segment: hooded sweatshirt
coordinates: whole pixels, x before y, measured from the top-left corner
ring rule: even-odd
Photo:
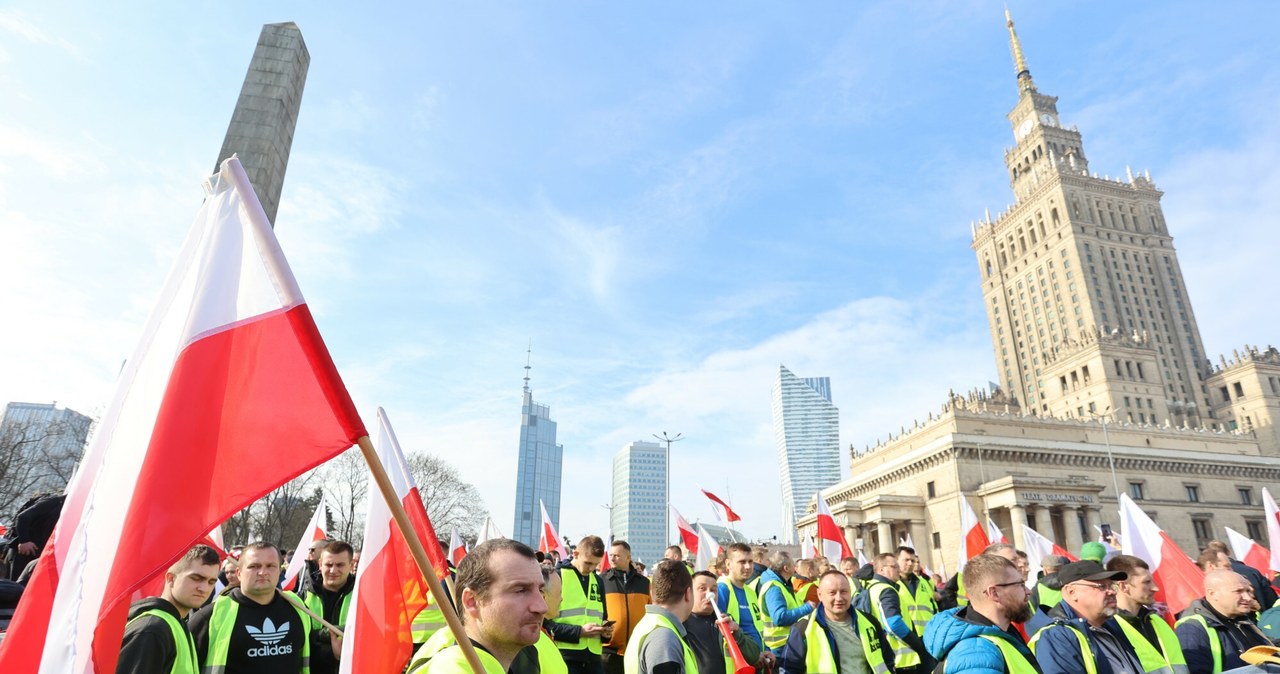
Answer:
[[[997,645],[982,636],[994,637],[1010,643],[1034,665],[1038,667],[1035,658],[1019,634],[1012,630],[1008,631],[1002,630],[993,624],[986,617],[966,607],[947,610],[934,616],[927,625],[923,640],[930,654],[938,661],[944,664],[943,673],[948,674],[966,673],[979,674],[1003,674],[1006,670],[1004,657]]]

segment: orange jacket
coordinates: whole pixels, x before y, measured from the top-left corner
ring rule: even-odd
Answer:
[[[611,639],[603,644],[604,650],[622,655],[629,637],[636,625],[645,614],[645,606],[650,603],[650,580],[636,572],[624,573],[618,569],[612,568],[601,574],[601,585],[605,607],[606,618],[615,622]]]

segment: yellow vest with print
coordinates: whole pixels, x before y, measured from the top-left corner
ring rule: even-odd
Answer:
[[[804,633],[806,646],[805,667],[806,674],[839,674],[839,667],[827,633],[818,622],[816,613],[809,617]],[[886,674],[890,671],[884,657],[884,645],[877,636],[875,627],[861,611],[851,611],[855,618],[856,626],[862,645],[864,657],[874,674]]]
[[[913,667],[921,663],[921,658],[907,643],[895,635],[890,629],[887,616],[883,612],[881,601],[882,594],[887,591],[898,593],[897,587],[878,581],[874,581],[869,588],[873,616],[878,619],[883,629],[888,643],[894,654],[894,668],[906,668]],[[904,616],[906,616],[906,608],[900,606]]]

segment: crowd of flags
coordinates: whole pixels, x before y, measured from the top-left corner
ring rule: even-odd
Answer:
[[[468,553],[455,527],[447,550],[442,550],[386,413],[378,408],[377,443],[372,444],[242,167],[233,156],[206,183],[208,193],[135,349],[119,378],[116,392],[68,489],[60,521],[41,557],[0,650],[0,671],[85,674],[114,672],[129,603],[159,593],[164,571],[195,544],[204,542],[223,550],[220,523],[283,484],[359,443],[371,467],[371,498],[341,662],[342,671],[399,671],[412,655],[411,621],[427,604],[431,587]],[[1202,594],[1203,573],[1127,495],[1121,495],[1122,552],[1144,558],[1151,566],[1162,600],[1176,614]],[[818,493],[815,536],[806,535],[801,556],[855,557],[823,497]],[[991,521],[984,527],[962,494],[959,566],[1005,535]],[[708,568],[721,551],[720,544],[701,524],[691,525],[672,507],[680,538],[700,569]],[[1228,528],[1234,556],[1270,577],[1280,566],[1280,544],[1268,549]],[[297,583],[310,542],[327,538],[323,499],[287,567],[285,583]],[[1023,527],[1024,546],[1035,571],[1048,554],[1073,555],[1029,527]],[[540,549],[568,555],[543,505]],[[1262,490],[1269,540],[1280,543],[1280,514],[1270,493]],[[720,518],[730,524],[742,519],[721,497],[702,489]],[[476,543],[504,536],[488,518]],[[426,567],[413,553],[425,547]]]

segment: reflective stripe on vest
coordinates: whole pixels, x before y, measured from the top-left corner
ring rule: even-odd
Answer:
[[[757,634],[763,636],[760,601],[758,597],[750,585],[746,585],[743,589],[748,601],[748,611]],[[728,588],[728,598],[725,613],[731,617],[737,622],[741,622],[740,616],[741,612],[734,586],[727,578],[721,578],[717,583]]]
[[[624,655],[624,674],[640,674],[640,662],[644,640],[657,629],[667,629],[674,633],[681,644],[683,652],[683,674],[699,674],[695,654],[684,638],[680,636],[678,628],[666,617],[658,613],[646,612],[645,616],[638,622],[629,639],[627,648]]]
[[[159,609],[151,609],[141,613],[129,622],[129,624],[145,616],[151,616],[161,619],[169,628],[175,643],[176,651],[174,662],[170,670],[170,674],[197,674],[198,670],[196,650],[190,634],[186,627],[181,624],[178,619],[171,614]]]
[[[805,674],[839,674],[839,667],[828,634],[818,622],[816,614],[810,616],[804,634],[806,646],[805,667]],[[884,646],[877,637],[875,627],[862,613],[851,609],[867,663],[874,674],[888,674],[889,670],[884,658]]]
[[[538,655],[540,674],[568,674],[567,665],[559,650],[549,635],[544,630],[535,644]]]
[[[1034,654],[1036,651],[1036,646],[1041,636],[1051,629],[1058,628],[1069,629],[1078,639],[1081,651],[1081,656],[1086,670],[1085,674],[1097,674],[1096,660],[1086,637],[1081,631],[1066,623],[1053,623],[1039,630],[1032,638],[1028,645]]]
[[[761,590],[758,594],[760,605],[760,619],[762,628],[761,632],[765,647],[771,649],[777,649],[784,646],[790,633],[790,626],[778,626],[774,624],[766,602],[765,596],[771,588],[777,587],[784,598],[786,609],[789,611],[799,608],[800,604],[797,598],[785,588],[783,584],[777,580],[770,580],[762,585]]]
[[[927,624],[936,612],[936,605],[933,598],[932,586],[927,579],[919,577],[914,596],[905,582],[900,579],[897,584],[900,605],[908,621],[909,625],[918,636],[923,636]]]
[[[411,626],[411,636],[413,643],[423,643],[440,630],[445,628],[447,624],[442,612],[435,603],[434,596],[428,593],[428,604],[413,619]]]
[[[588,587],[585,595],[577,570],[571,567],[560,569],[562,581],[562,603],[557,622],[579,626],[591,623],[601,624],[604,614],[604,609],[595,573],[587,574]],[[583,636],[575,643],[557,641],[556,646],[562,650],[586,650],[597,655],[602,654],[602,644],[600,636]]]
[[[1005,663],[1005,671],[1009,674],[1039,674],[1036,668],[1010,641],[988,634],[981,634],[980,637],[994,644],[1000,651]]]
[[[1137,656],[1145,674],[1173,674],[1179,671],[1175,669],[1171,660],[1164,655],[1160,650],[1166,646],[1165,640],[1161,639],[1160,649],[1153,644],[1135,627],[1127,620],[1122,617],[1117,617],[1116,621],[1120,626],[1122,632]],[[1178,659],[1182,658],[1181,648],[1177,646],[1175,633],[1173,647],[1173,652]],[[1180,674],[1185,674],[1187,670],[1184,659],[1181,663]],[[1167,624],[1160,620],[1167,630],[1171,630]],[[1158,639],[1161,634],[1157,631]]]
[[[1201,615],[1195,614],[1183,618],[1177,621],[1177,627],[1188,622],[1198,622],[1206,632],[1210,647],[1214,665],[1212,670],[1213,674],[1218,674],[1222,673],[1223,661],[1222,646],[1217,631],[1209,626],[1205,617]]]
[[[461,648],[455,644],[441,651],[432,657],[420,659],[416,654],[405,674],[474,674]],[[479,648],[475,648],[476,653],[487,674],[506,674],[500,663],[488,652]]]
[[[227,594],[215,599],[209,623],[209,644],[206,662],[202,670],[203,674],[225,674],[230,643],[239,607],[238,603]],[[300,674],[309,674],[309,661],[310,641],[306,628],[311,619],[305,613],[289,602],[299,619],[303,632]],[[294,593],[287,591],[279,591],[281,595],[291,595],[301,603]]]
[[[324,613],[323,600],[317,592],[313,591],[307,593],[303,601],[304,605],[318,615],[323,617]],[[337,627],[342,628],[346,625],[351,598],[353,593],[349,591],[342,599],[340,607],[338,621],[334,623]],[[325,630],[324,626],[313,618],[311,624],[313,630]]]
[[[921,657],[909,645],[892,632],[888,623],[888,618],[884,613],[881,603],[881,596],[886,591],[892,591],[897,595],[897,588],[881,581],[875,581],[870,585],[872,613],[879,621],[895,657],[894,664],[895,669],[913,667],[921,663]],[[908,628],[912,628],[909,621]]]

